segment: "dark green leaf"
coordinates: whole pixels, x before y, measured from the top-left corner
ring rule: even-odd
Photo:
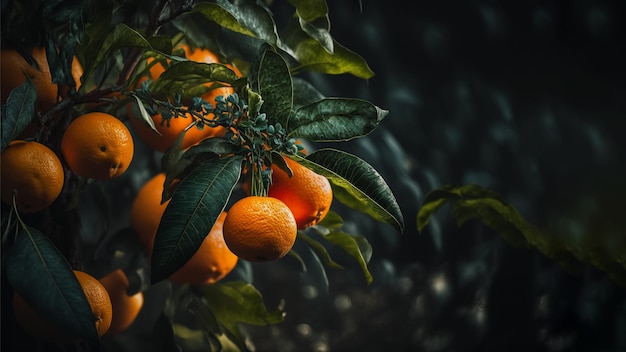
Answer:
[[[200,246],[227,203],[241,173],[241,156],[232,156],[226,158],[209,160],[201,164],[181,181],[166,208],[156,234],[152,259],[152,275],[151,282],[155,283],[167,278],[179,269],[190,259]]]
[[[8,281],[30,306],[59,327],[75,336],[84,338],[99,346],[99,340],[94,321],[94,317],[84,293],[69,264],[47,236],[35,229],[23,226],[16,237],[14,245],[9,250],[6,262]]]
[[[2,107],[1,118],[1,150],[4,150],[11,140],[15,139],[33,120],[35,116],[36,94],[36,90],[34,84],[27,76],[25,82],[11,91],[6,102]]]
[[[171,320],[164,314],[160,314],[155,323],[151,340],[152,342],[153,351],[158,352],[182,352],[182,348],[176,344]]]
[[[497,193],[476,185],[467,185],[461,186],[447,185],[432,191],[425,197],[423,205],[418,212],[417,219],[418,230],[422,231],[435,211],[447,202],[452,202],[453,206],[452,210],[459,227],[471,219],[476,219],[504,237],[511,244],[525,247],[529,245],[535,247],[543,254],[559,263],[566,270],[573,273],[578,272],[580,262],[589,263],[604,271],[619,284],[626,287],[626,268],[623,257],[613,255],[611,250],[602,245],[581,245],[567,240],[563,237],[543,231],[528,223],[518,211],[510,205],[505,203]]]
[[[300,78],[296,77],[292,77],[293,83],[293,88],[294,100],[293,104],[295,110],[305,105],[308,105],[319,101],[324,99],[325,97],[322,93],[317,90],[317,88],[312,85],[308,82]]]
[[[98,50],[93,60],[87,60],[84,69],[84,76],[89,77],[98,65],[111,57],[113,53],[122,48],[127,47],[132,47],[155,50],[147,39],[134,29],[122,23],[120,23],[114,27],[112,31],[106,36]]]
[[[269,49],[264,51],[259,61],[257,82],[258,86],[258,92],[265,101],[260,110],[266,113],[270,124],[275,125],[279,122],[282,126],[286,126],[293,104],[293,86],[289,69],[286,63],[280,55],[274,51]]]
[[[321,255],[323,262],[330,267],[336,269],[343,269],[343,266],[334,261],[331,257],[324,245],[302,231],[298,231],[298,238],[302,240],[306,243]]]
[[[260,326],[264,326],[272,324],[277,324],[283,321],[285,316],[284,312],[279,310],[268,312],[261,295],[251,284],[240,281],[223,281],[210,285],[204,285],[197,288],[204,298],[202,301],[208,306],[213,314],[224,330],[231,338],[231,340],[241,347],[245,346],[244,337],[239,329],[239,323]]]
[[[336,98],[327,98],[311,104],[298,108],[289,120],[287,127],[288,135],[294,138],[301,138],[313,141],[325,142],[332,141],[345,141],[364,136],[373,131],[389,112],[380,108],[367,101],[358,99]]]
[[[343,151],[327,148],[323,148],[312,153],[305,158],[293,157],[298,162],[318,173],[327,177],[332,185],[334,197],[341,202],[352,208],[368,214],[376,220],[389,224],[402,233],[404,226],[403,215],[391,190],[381,175],[369,164],[356,156]]]
[[[325,234],[329,232],[329,230],[340,229],[343,225],[343,220],[339,214],[334,211],[330,210],[324,218],[317,224],[312,226],[320,233]]]
[[[200,96],[208,91],[210,88],[205,86],[206,83],[214,83],[216,87],[227,85],[231,85],[237,82],[238,78],[235,72],[226,66],[218,63],[203,63],[192,61],[183,61],[179,62],[175,62],[162,73],[157,80],[152,83],[150,87],[151,91],[155,93],[162,93],[168,95],[173,95],[173,93],[180,93],[184,96]]]
[[[162,158],[162,169],[166,174],[166,178],[162,201],[168,200],[171,196],[169,191],[169,187],[174,179],[181,179],[191,170],[204,161],[229,154],[233,154],[236,150],[236,146],[227,139],[218,137],[214,137],[205,139],[198,144],[191,147],[185,151],[173,148],[169,148],[164,154]]]
[[[372,250],[371,246],[365,238],[361,236],[355,236],[339,231],[333,231],[323,237],[333,244],[346,251],[351,256],[357,260],[363,271],[367,283],[369,284],[374,280],[369,270],[367,264],[370,258],[371,258]]]

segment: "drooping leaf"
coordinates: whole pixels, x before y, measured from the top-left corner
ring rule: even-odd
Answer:
[[[330,267],[336,269],[343,269],[343,266],[333,260],[327,250],[324,245],[312,237],[308,235],[302,231],[298,231],[298,238],[302,240],[321,255],[323,262]]]
[[[324,148],[311,153],[305,158],[292,156],[293,159],[316,172],[328,178],[331,184],[335,198],[349,207],[369,215],[376,220],[389,224],[402,233],[404,226],[404,221],[402,213],[395,197],[383,177],[368,163],[356,156],[343,151],[329,148]]]
[[[30,306],[57,326],[73,335],[87,339],[95,346],[99,346],[99,340],[94,321],[94,317],[84,293],[69,264],[47,236],[33,228],[22,226],[19,231],[14,242],[7,255],[6,262],[8,280],[11,285]]]
[[[284,320],[285,313],[280,310],[268,311],[264,303],[262,295],[251,284],[240,281],[223,281],[210,285],[204,285],[197,288],[203,298],[202,302],[208,306],[215,318],[219,322],[223,332],[227,334],[234,343],[244,350],[246,350],[244,337],[241,332],[238,324],[244,324],[260,326],[265,326],[273,324],[278,324]]]
[[[287,64],[281,56],[275,51],[268,49],[263,52],[258,62],[258,68],[256,80],[257,84],[258,92],[265,101],[260,110],[266,113],[269,123],[275,125],[278,123],[285,127],[293,106],[293,85]]]
[[[626,265],[623,257],[612,255],[612,251],[601,245],[594,246],[587,243],[580,245],[563,237],[538,228],[527,222],[521,214],[512,206],[503,201],[500,195],[493,191],[477,185],[447,185],[432,191],[424,198],[424,202],[417,215],[417,222],[418,232],[423,230],[435,212],[448,202],[452,203],[452,212],[457,221],[457,225],[461,226],[469,220],[476,219],[504,237],[507,241],[513,245],[525,247],[531,246],[537,248],[540,252],[558,263],[566,270],[571,273],[577,273],[580,269],[580,263],[588,263],[604,271],[615,281],[626,288]]]
[[[25,82],[11,91],[6,102],[2,107],[1,118],[1,150],[4,150],[11,140],[15,139],[33,120],[35,116],[36,92],[35,86],[27,76]]]
[[[368,262],[372,254],[372,248],[368,241],[363,236],[356,236],[340,231],[333,231],[324,236],[325,239],[347,252],[351,256],[357,260],[364,274],[367,284],[369,284],[374,280],[368,268]]]
[[[234,187],[239,179],[241,168],[241,156],[230,156],[225,158],[208,160],[197,167],[180,182],[165,210],[156,234],[152,258],[152,284],[167,278],[181,267],[190,259],[200,246],[228,201]]]
[[[289,120],[287,126],[288,135],[293,138],[303,138],[312,141],[324,142],[335,141],[345,141],[364,136],[373,131],[389,112],[380,108],[365,100],[342,98],[327,98],[298,108]]]

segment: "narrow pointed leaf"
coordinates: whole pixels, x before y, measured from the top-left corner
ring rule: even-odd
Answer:
[[[241,173],[241,156],[233,156],[225,158],[209,160],[201,164],[181,181],[166,208],[156,234],[152,258],[152,284],[165,279],[175,272],[187,262],[198,249],[228,201]]]
[[[327,148],[317,150],[304,158],[292,156],[296,161],[329,179],[333,190],[334,197],[341,202],[352,208],[370,215],[373,219],[389,224],[402,233],[404,226],[404,221],[402,213],[393,193],[381,175],[369,164],[356,156],[343,151]]]
[[[337,98],[327,98],[311,104],[298,108],[290,119],[287,128],[288,134],[294,138],[301,138],[316,142],[345,141],[364,136],[373,131],[389,112],[380,108],[367,101],[357,99]]]
[[[27,76],[25,82],[11,91],[6,102],[2,107],[1,134],[1,151],[5,148],[11,140],[15,139],[33,120],[35,116],[36,92],[35,86]]]
[[[336,269],[343,269],[343,266],[333,260],[327,250],[323,244],[313,238],[302,231],[298,231],[298,238],[302,240],[321,255],[323,262],[330,267]]]
[[[9,283],[24,299],[30,306],[59,327],[75,336],[84,338],[99,347],[99,341],[92,311],[79,283],[74,274],[69,264],[47,236],[32,227],[22,227],[16,237],[15,243],[10,249],[6,258],[7,276]]]
[[[341,248],[351,256],[356,259],[364,274],[367,283],[369,284],[374,280],[368,268],[368,262],[371,257],[372,251],[371,246],[363,236],[355,236],[339,231],[334,231],[324,236],[326,240]]]

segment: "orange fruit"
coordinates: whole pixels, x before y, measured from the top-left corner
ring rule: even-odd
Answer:
[[[17,191],[16,196],[17,210],[23,213],[33,213],[41,211],[50,206],[61,193],[64,183],[64,169],[57,155],[48,147],[36,141],[15,140],[10,142],[0,155],[0,169],[1,197],[2,201],[8,204],[12,204],[13,189]]]
[[[231,251],[241,258],[250,261],[273,261],[281,258],[289,252],[295,243],[297,232],[296,220],[287,205],[277,198],[258,196],[248,196],[239,200],[232,205],[224,221],[223,229],[224,239]]]
[[[64,133],[61,143],[61,151],[68,166],[74,174],[84,177],[98,179],[110,179],[119,176],[125,172],[131,163],[134,152],[134,145],[131,133],[124,123],[117,118],[109,114],[100,112],[92,112],[81,115],[71,122]]]
[[[214,283],[220,280],[233,270],[239,258],[231,252],[225,243],[222,231],[222,225],[226,216],[224,211],[218,218],[198,250],[185,265],[169,277],[170,281],[178,283],[187,283],[197,285]],[[160,205],[165,177],[165,173],[159,173],[154,176],[141,187],[131,207],[131,226],[136,232],[140,240],[145,246],[148,256],[151,256],[155,238],[161,218],[169,201]]]
[[[18,325],[28,333],[35,338],[47,341],[61,343],[72,343],[78,341],[78,338],[62,330],[57,326],[42,316],[25,302],[23,298],[15,291],[13,297],[13,308]],[[109,329],[112,319],[112,308],[111,301],[107,292],[103,285],[96,279],[88,273],[82,271],[74,270],[74,273],[86,297],[94,317],[94,323],[99,337],[103,336]]]
[[[160,152],[164,152],[171,146],[180,134],[192,121],[191,116],[187,115],[184,117],[171,118],[168,123],[163,121],[161,114],[157,114],[151,117],[159,134],[152,130],[145,122],[138,118],[134,117],[129,105],[129,115],[131,115],[131,123],[141,140],[145,142],[150,148]],[[186,149],[198,143],[202,140],[207,138],[224,136],[226,130],[223,126],[211,127],[205,126],[201,129],[194,127],[187,131],[182,143],[182,149]],[[204,63],[219,63],[218,56],[206,48],[196,48],[192,50],[188,44],[183,44],[179,46],[184,50],[186,58],[193,61]],[[233,87],[221,87],[210,90],[201,97],[215,107],[215,100],[218,95],[228,96],[234,92]],[[149,74],[152,79],[157,79],[165,70],[164,66],[160,63],[156,63],[150,67]],[[233,65],[226,65],[235,71],[237,75],[241,76],[241,74]],[[139,79],[137,87],[149,77],[145,76]],[[210,119],[215,118],[212,113],[206,117]],[[206,87],[212,84],[207,82]],[[148,59],[148,65],[152,60]]]
[[[37,107],[40,112],[45,112],[58,102],[59,93],[62,98],[67,92],[67,87],[61,87],[60,92],[58,85],[52,82],[52,78],[46,55],[45,48],[41,47],[34,47],[31,54],[37,64],[38,68],[30,65],[28,61],[16,50],[11,48],[5,48],[0,51],[0,68],[1,86],[0,90],[2,105],[6,102],[10,92],[15,88],[25,82],[25,76],[29,77],[36,87],[37,101]],[[77,90],[81,84],[80,79],[83,72],[82,66],[75,57],[72,63],[72,75],[75,81]]]
[[[110,327],[106,334],[108,336],[116,334],[125,330],[134,322],[140,311],[143,306],[144,300],[144,296],[142,290],[132,295],[128,295],[129,282],[125,272],[120,269],[116,269],[98,280],[104,287],[108,293],[111,300],[112,310],[112,319]]]
[[[291,179],[286,172],[279,168],[274,163],[272,166],[272,181],[268,191],[268,195],[279,199],[285,203],[291,210],[297,222],[298,229],[302,229],[316,224],[324,218],[329,211],[333,198],[333,193],[330,183],[327,178],[303,166],[292,159],[285,157],[285,161],[293,173]]]

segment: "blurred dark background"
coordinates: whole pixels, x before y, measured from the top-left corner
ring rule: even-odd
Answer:
[[[445,184],[477,184],[497,192],[533,225],[571,239],[597,232],[623,238],[626,228],[623,218],[626,177],[624,164],[626,104],[625,3],[621,1],[420,1],[402,4],[367,0],[358,1],[329,1],[331,32],[338,42],[363,56],[377,76],[367,81],[348,76],[307,76],[325,95],[364,98],[391,112],[378,129],[366,138],[343,143],[340,147],[364,158],[384,176],[397,197],[405,218],[406,231],[400,236],[391,227],[337,206],[351,232],[367,236],[375,250],[370,265],[375,281],[367,287],[356,264],[348,264],[346,270],[328,272],[329,290],[325,292],[316,273],[292,274],[286,262],[257,270],[259,289],[272,304],[272,291],[286,299],[286,323],[270,328],[250,328],[257,351],[626,351],[626,289],[615,284],[602,272],[587,264],[580,275],[571,275],[533,248],[516,248],[481,223],[470,222],[458,229],[450,212],[443,208],[421,234],[416,229],[416,214],[426,193]]]

